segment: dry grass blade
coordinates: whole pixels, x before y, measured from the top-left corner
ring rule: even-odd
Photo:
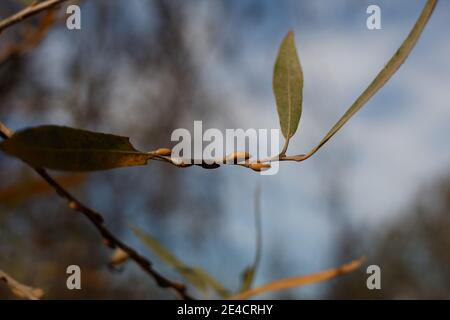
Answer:
[[[353,271],[359,268],[367,258],[362,257],[347,264],[342,265],[336,268],[329,269],[324,271],[308,275],[288,278],[277,280],[259,287],[243,292],[232,297],[229,299],[236,300],[242,300],[259,295],[270,292],[282,290],[301,286],[314,283],[325,281]]]

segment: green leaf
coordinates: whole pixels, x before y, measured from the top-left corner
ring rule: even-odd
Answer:
[[[332,138],[335,133],[338,132],[351,117],[364,106],[367,101],[394,75],[407,58],[417,42],[431,15],[436,5],[437,1],[435,0],[428,0],[421,14],[409,34],[400,47],[386,65],[379,73],[366,89],[356,100],[345,113],[318,144],[309,152],[305,156],[299,157],[303,160],[308,158],[320,149],[328,140]]]
[[[251,289],[254,278],[255,277],[256,269],[254,265],[253,265],[244,269],[241,276],[242,281],[241,284],[240,292],[244,292],[249,290],[250,289]]]
[[[208,293],[208,289],[211,288],[223,298],[229,297],[230,293],[221,283],[201,268],[187,266],[167,249],[158,242],[155,238],[136,227],[131,226],[133,233],[157,256],[164,262],[173,268],[190,283],[205,295]]]
[[[283,135],[287,141],[294,135],[298,127],[302,111],[303,81],[303,75],[302,70],[295,45],[294,35],[291,30],[285,37],[280,46],[274,69],[273,80],[273,89],[275,96],[278,114],[281,128]]]
[[[171,266],[177,268],[185,267],[183,263],[169,251],[158,242],[154,237],[147,233],[146,233],[139,228],[134,226],[129,227],[137,237],[149,248],[153,251],[153,253],[166,263]]]
[[[135,149],[129,141],[129,138],[115,135],[93,132],[61,126],[46,125],[27,129],[15,133],[11,138],[4,141],[0,144],[0,149],[9,154],[19,158],[33,166],[57,170],[70,171],[96,171],[128,166],[145,165],[151,156]]]
[[[195,272],[196,272],[198,277],[200,278],[210,287],[222,298],[226,298],[230,296],[231,295],[230,291],[223,286],[218,280],[202,269],[198,268],[195,268]]]
[[[241,284],[240,292],[245,292],[251,288],[254,280],[255,275],[261,259],[262,243],[262,237],[261,214],[261,192],[260,185],[258,185],[254,196],[254,200],[255,232],[255,243],[256,251],[254,260],[253,264],[244,269],[241,276],[242,281]]]

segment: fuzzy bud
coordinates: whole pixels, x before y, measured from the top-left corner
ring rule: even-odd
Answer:
[[[157,155],[162,156],[170,156],[172,151],[170,150],[172,149],[164,148],[160,148],[155,151],[156,156]]]
[[[117,248],[111,258],[111,264],[114,265],[118,265],[124,262],[128,259],[129,256],[127,252],[126,252],[120,248]]]
[[[251,156],[248,152],[240,151],[235,151],[237,152],[233,152],[224,158],[225,162],[231,162],[238,163],[247,160],[251,158]]]
[[[250,163],[249,166],[249,168],[253,170],[258,172],[271,168],[270,164],[260,163]]]

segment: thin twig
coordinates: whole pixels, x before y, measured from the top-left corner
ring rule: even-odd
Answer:
[[[182,299],[191,300],[192,298],[186,292],[186,287],[182,284],[170,280],[153,269],[152,264],[149,260],[138,253],[137,251],[130,247],[115,236],[103,223],[103,218],[101,214],[93,210],[81,202],[64,188],[54,179],[49,175],[45,169],[34,167],[30,165],[55,191],[59,196],[67,201],[70,208],[83,214],[95,227],[104,240],[106,245],[112,249],[120,248],[121,249],[128,254],[129,258],[139,265],[139,266],[157,282],[158,286],[165,288],[170,288],[176,291]],[[11,138],[13,135],[13,131],[0,122],[0,136],[5,139]]]
[[[34,3],[11,16],[0,21],[0,34],[6,29],[18,23],[27,18],[35,15],[41,12],[52,8],[59,5],[69,0],[49,0],[42,2],[38,3]]]
[[[10,289],[13,294],[20,298],[25,298],[31,300],[37,300],[41,299],[44,295],[44,291],[39,288],[34,288],[23,284],[19,282],[1,270],[0,271],[0,280],[6,283]]]
[[[16,43],[12,43],[7,45],[5,50],[0,54],[0,65],[4,64],[11,59],[22,55],[39,45],[43,41],[53,25],[56,22],[55,11],[51,10],[44,15],[39,23],[36,27],[27,27],[21,40]]]

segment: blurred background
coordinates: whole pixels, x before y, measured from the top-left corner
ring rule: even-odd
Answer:
[[[252,263],[255,252],[254,189],[261,185],[262,256],[255,282],[256,286],[279,278],[316,272],[367,255],[367,264],[380,265],[382,290],[367,290],[365,267],[335,280],[262,296],[266,298],[307,299],[450,298],[450,164],[450,113],[448,84],[450,80],[449,1],[441,1],[411,56],[388,84],[314,157],[302,163],[283,163],[275,176],[264,176],[234,166],[211,171],[198,168],[180,169],[154,161],[148,166],[79,175],[55,173],[67,188],[92,207],[105,215],[107,226],[153,261],[157,270],[173,279],[184,280],[160,260],[131,233],[129,225],[136,225],[153,236],[189,265],[202,267],[233,291],[239,288],[241,271]],[[376,75],[406,37],[426,1],[294,0],[196,0],[182,1],[156,0],[80,0],[82,29],[70,31],[65,26],[64,5],[48,32],[19,50],[12,50],[49,19],[45,13],[11,28],[0,35],[0,120],[14,130],[41,124],[58,124],[128,136],[137,148],[147,150],[172,146],[170,135],[175,128],[192,129],[194,120],[203,120],[203,128],[279,128],[272,90],[272,71],[279,44],[289,29],[294,30],[305,79],[303,113],[299,130],[290,144],[290,153],[304,153],[316,144]],[[81,299],[175,299],[174,293],[157,287],[153,280],[131,262],[114,271],[107,267],[111,252],[103,246],[94,228],[45,187],[32,170],[13,158],[0,154],[0,268],[24,283],[45,289],[46,298]],[[82,290],[66,290],[66,266],[76,264],[82,268]],[[366,8],[372,3],[381,7],[382,29],[371,31],[366,28]],[[0,3],[0,18],[7,17],[24,6],[22,1],[5,0]],[[4,284],[0,286],[0,298],[13,298]]]

